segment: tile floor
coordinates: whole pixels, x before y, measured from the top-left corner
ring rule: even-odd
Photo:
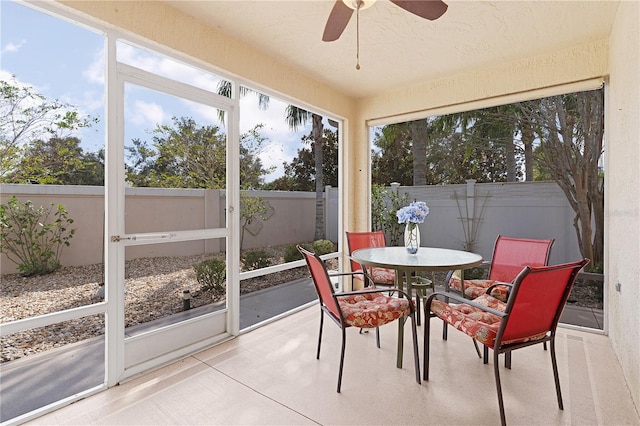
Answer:
[[[210,349],[196,354],[31,421],[35,425],[148,425],[171,424],[210,425],[266,424],[381,425],[409,424],[496,425],[499,420],[492,365],[484,365],[475,353],[470,339],[452,330],[446,343],[440,339],[440,324],[435,323],[432,343],[430,380],[419,385],[415,382],[410,349],[411,339],[406,326],[404,369],[396,369],[395,364],[397,326],[393,324],[381,328],[382,349],[375,347],[375,333],[360,334],[354,329],[348,330],[342,393],[335,392],[340,345],[340,331],[331,321],[326,321],[320,361],[315,359],[319,312],[316,305]],[[559,328],[557,339],[558,360],[565,407],[564,412],[557,408],[549,353],[537,346],[514,352],[512,371],[501,368],[507,423],[515,425],[639,425],[640,420],[607,336]],[[422,327],[418,327],[421,360]]]

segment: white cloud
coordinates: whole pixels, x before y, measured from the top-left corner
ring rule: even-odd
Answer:
[[[284,162],[290,163],[297,154],[297,150],[303,147],[301,143],[300,138],[297,134],[293,133],[283,134],[272,134],[264,133],[269,136],[269,141],[259,155],[259,157],[266,169],[275,165],[275,170],[265,177],[265,182],[269,182],[284,175]]]
[[[211,74],[164,56],[121,42],[117,44],[118,58],[119,61],[144,70],[191,85],[215,92],[219,79]]]
[[[218,110],[211,106],[187,100],[181,100],[183,104],[187,106],[187,108],[193,115],[194,120],[198,123],[219,125],[221,127],[225,127],[219,122],[218,115]]]
[[[89,65],[82,73],[88,82],[104,86],[105,76],[105,56],[104,47],[95,52],[93,61]]]
[[[105,104],[104,99],[104,91],[86,90],[81,93],[81,99],[80,103],[85,109],[93,114],[98,114],[102,116],[104,113],[104,108]]]
[[[0,69],[0,79],[4,81],[10,81],[13,77],[12,73],[4,69]]]
[[[309,133],[312,124],[308,123],[294,132],[285,121],[287,104],[275,98],[271,98],[267,109],[261,110],[258,105],[258,96],[254,92],[240,99],[240,132],[246,132],[258,124],[264,124],[261,134],[268,139],[259,156],[266,169],[275,165],[275,170],[264,178],[266,183],[284,175],[283,162],[290,162],[296,155],[298,150],[302,145],[301,140],[302,136]]]
[[[141,101],[135,101],[131,107],[130,112],[127,113],[128,117],[127,120],[136,125],[142,126],[148,129],[152,129],[156,127],[156,124],[164,122],[165,113],[162,107],[156,103],[153,103]]]
[[[10,53],[14,53],[20,50],[24,44],[25,45],[27,43],[26,40],[22,40],[20,43],[16,44],[12,42],[7,43],[1,50],[2,55],[3,54]]]

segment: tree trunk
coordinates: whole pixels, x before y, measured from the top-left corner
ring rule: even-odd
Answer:
[[[547,170],[564,192],[572,208],[576,213],[574,224],[581,255],[592,260],[588,268],[601,267],[603,258],[604,196],[602,180],[599,175],[598,163],[602,154],[602,144],[604,132],[604,114],[603,89],[543,99],[537,104],[523,110],[531,119],[540,135],[541,141],[541,160]]]
[[[314,236],[314,240],[325,239],[324,212],[324,200],[323,169],[323,129],[322,116],[313,113],[312,118],[313,127],[312,128],[312,135],[314,142],[315,176],[316,180],[315,184],[316,196],[316,220]]]
[[[428,136],[428,123],[426,119],[421,120],[417,120],[410,123],[410,130],[412,141],[413,165],[413,186],[426,185],[426,148]]]
[[[533,166],[533,143],[535,138],[533,128],[527,123],[522,123],[521,128],[521,139],[524,146],[524,155],[525,177],[525,181],[534,181]]]

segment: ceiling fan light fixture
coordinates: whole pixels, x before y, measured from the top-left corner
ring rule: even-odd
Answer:
[[[368,8],[372,6],[377,0],[342,0],[345,5],[351,9],[356,10],[363,10]]]

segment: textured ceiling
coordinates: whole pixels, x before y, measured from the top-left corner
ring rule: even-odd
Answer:
[[[333,1],[302,0],[292,1],[245,0],[241,1],[167,1],[173,6],[215,28],[289,65],[354,97],[365,97],[391,89],[410,86],[419,82],[492,64],[501,63],[550,52],[586,42],[608,38],[618,3],[614,1],[445,1],[449,7],[446,13],[436,21],[425,20],[406,12],[387,0],[379,0],[370,8],[360,12],[360,70],[356,70],[356,17],[355,12],[339,41],[321,42],[325,24],[333,5]]]

